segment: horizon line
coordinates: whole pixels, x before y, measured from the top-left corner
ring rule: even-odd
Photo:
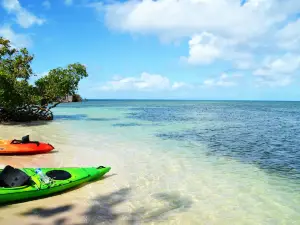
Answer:
[[[280,102],[300,102],[300,100],[270,100],[264,99],[266,100],[260,99],[238,99],[166,99],[160,98],[154,99],[148,98],[142,99],[144,98],[83,98],[83,102],[84,100],[97,101],[129,101],[127,100],[135,101],[257,101],[261,102],[261,101]]]

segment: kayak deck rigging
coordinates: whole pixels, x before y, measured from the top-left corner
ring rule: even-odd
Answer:
[[[8,165],[4,169],[0,169],[0,203],[6,203],[21,200],[27,200],[45,196],[66,190],[79,185],[93,180],[99,178],[103,176],[110,171],[111,167],[98,166],[100,167],[73,167],[51,168],[41,168],[42,173],[48,177],[50,181],[49,183],[45,183],[41,178],[35,171],[35,168],[26,168],[18,169]]]

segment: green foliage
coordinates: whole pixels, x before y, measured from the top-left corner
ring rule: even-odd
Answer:
[[[29,55],[28,51],[24,48],[18,50],[11,47],[9,41],[4,39],[0,36],[0,106],[6,108],[11,108],[22,105],[26,103],[32,103],[33,98],[31,98],[30,93],[34,88],[28,84],[28,80],[32,74],[32,70],[30,66],[33,56]],[[28,99],[25,101],[26,97]]]
[[[64,97],[67,95],[74,95],[78,88],[79,81],[83,78],[88,76],[86,69],[84,66],[78,63],[74,63],[67,66],[67,68],[59,68],[53,69],[45,76],[36,81],[35,83],[38,91],[48,103],[51,103],[59,101],[59,99]]]
[[[26,48],[16,49],[11,47],[9,40],[0,37],[0,108],[5,109],[5,111],[12,111],[19,107],[22,107],[30,105],[40,105],[45,106],[49,104],[57,104],[67,95],[74,95],[78,89],[78,84],[82,78],[88,77],[85,66],[78,63],[69,64],[66,68],[58,68],[50,70],[46,76],[42,77],[35,82],[35,85],[31,85],[29,82],[30,77],[33,76],[31,65],[34,56],[29,54]]]

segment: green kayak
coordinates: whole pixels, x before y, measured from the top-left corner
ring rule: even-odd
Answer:
[[[0,169],[0,204],[4,204],[35,199],[51,195],[74,187],[87,182],[100,178],[110,171],[111,167],[105,167],[101,166],[97,167],[73,167],[51,168],[42,168],[38,170],[35,168],[24,168],[20,169],[14,168],[8,165],[4,169]],[[45,174],[47,179],[42,179]],[[40,171],[44,174],[39,174]]]

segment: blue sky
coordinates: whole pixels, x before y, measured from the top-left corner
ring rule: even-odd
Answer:
[[[299,100],[300,38],[300,1],[290,0],[283,1],[279,0],[157,0],[131,1],[57,0],[35,1],[29,0],[0,0],[0,36],[10,39],[15,47],[27,47],[35,56],[32,66],[38,77],[45,75],[50,69],[76,62],[85,63],[90,77],[80,83],[79,93],[85,98],[140,98],[213,99]]]

